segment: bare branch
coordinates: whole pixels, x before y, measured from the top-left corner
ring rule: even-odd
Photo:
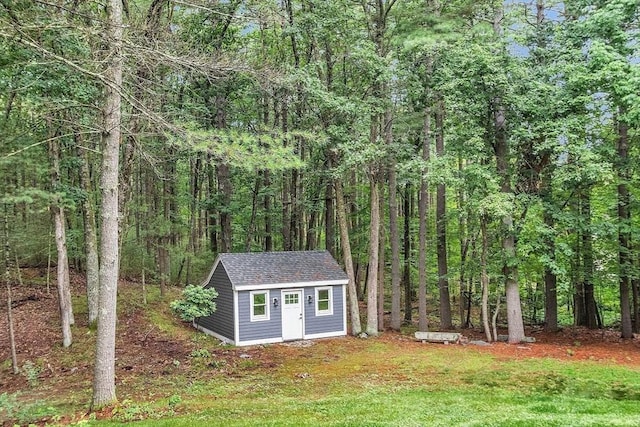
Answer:
[[[59,135],[39,141],[24,147],[0,157],[0,159],[4,160],[19,154],[32,148],[36,147],[40,145],[49,143],[49,142],[57,140],[76,135],[79,133],[75,133],[70,133],[62,135]],[[79,134],[94,134],[97,132],[82,132]]]

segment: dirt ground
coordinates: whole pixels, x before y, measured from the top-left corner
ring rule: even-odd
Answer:
[[[24,285],[12,284],[13,310],[18,363],[22,367],[29,363],[36,364],[37,381],[48,384],[46,388],[77,395],[76,399],[89,399],[78,395],[90,392],[92,374],[94,333],[87,332],[85,313],[76,314],[75,342],[71,350],[62,350],[56,288],[51,286],[49,294],[41,281],[36,285],[29,281],[44,272],[28,271],[24,273]],[[510,345],[505,343],[494,343],[490,345],[476,345],[469,342],[483,339],[483,334],[477,330],[460,330],[464,337],[461,344],[470,350],[490,353],[501,359],[552,358],[564,360],[588,360],[640,367],[640,337],[636,336],[633,340],[620,340],[618,330],[589,330],[582,328],[567,327],[556,333],[547,333],[540,329],[527,329],[527,335],[535,338],[536,342],[531,344]],[[191,351],[200,347],[190,337],[188,326],[184,328],[184,337],[170,338],[147,319],[143,307],[127,305],[128,309],[122,311],[119,316],[118,325],[116,373],[119,381],[143,377],[174,374],[178,368],[188,371]],[[0,320],[0,393],[11,393],[29,389],[28,374],[12,375],[7,322],[6,288],[3,284],[0,294],[2,301],[2,313]],[[233,375],[233,366],[244,353],[265,368],[276,363],[259,346],[254,348],[221,347],[215,350],[216,359],[225,361],[226,374]],[[438,345],[416,342],[413,336],[386,331],[377,339],[396,343],[400,350],[403,346]],[[73,293],[80,298],[84,290],[84,277],[74,274],[72,278]],[[122,281],[121,296],[130,287],[141,287],[137,283]],[[341,346],[357,343],[357,338],[340,341]],[[72,351],[71,356],[65,357],[66,351]],[[176,325],[180,331],[180,322],[175,320]]]

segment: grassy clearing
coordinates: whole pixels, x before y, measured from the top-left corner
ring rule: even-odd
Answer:
[[[320,340],[308,347],[276,345],[248,348],[221,347],[217,341],[175,320],[168,309],[168,302],[177,297],[179,290],[170,288],[168,297],[161,301],[156,287],[149,288],[148,304],[143,306],[140,288],[124,287],[120,296],[121,328],[128,333],[140,332],[133,340],[140,340],[158,331],[162,346],[144,350],[144,358],[118,362],[134,367],[136,374],[120,371],[117,385],[120,404],[112,410],[112,420],[96,420],[96,415],[86,415],[91,391],[90,376],[95,330],[78,327],[74,329],[75,344],[69,349],[53,348],[51,352],[34,361],[33,368],[45,369],[50,361],[59,360],[83,375],[75,376],[68,370],[34,378],[37,384],[14,394],[0,393],[0,423],[9,419],[25,424],[47,418],[52,425],[71,422],[93,425],[117,425],[134,421],[141,426],[191,426],[195,425],[268,426],[640,426],[640,368],[600,362],[532,358],[520,360],[497,357],[474,346],[420,344],[396,334],[366,340],[351,338]],[[184,352],[160,352],[178,341]],[[139,368],[156,363],[154,371],[143,371]],[[78,312],[82,312],[82,301],[78,301]],[[126,329],[129,320],[134,329]]]
[[[564,362],[548,359],[533,359],[523,362],[495,360],[492,356],[468,348],[429,345],[401,347],[390,341],[345,339],[321,341],[311,348],[297,349],[270,346],[260,351],[273,358],[283,357],[280,366],[270,369],[259,369],[249,365],[232,377],[218,377],[205,381],[195,381],[185,378],[173,384],[175,393],[168,399],[145,404],[126,402],[114,415],[118,421],[130,421],[146,417],[139,425],[190,426],[194,425],[273,426],[287,425],[306,426],[324,425],[337,426],[452,426],[635,426],[640,425],[640,371],[631,368],[598,365],[592,362]],[[348,350],[342,353],[337,351],[341,346]],[[102,421],[95,424],[116,424]]]

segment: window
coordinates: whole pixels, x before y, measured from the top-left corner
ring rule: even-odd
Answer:
[[[284,295],[285,299],[285,305],[289,305],[294,304],[294,305],[299,303],[299,294],[297,293],[288,293]]]
[[[332,290],[331,286],[326,288],[316,288],[316,315],[333,315],[332,294]]]
[[[256,291],[250,293],[251,313],[250,320],[253,321],[269,320],[269,295],[268,291]]]

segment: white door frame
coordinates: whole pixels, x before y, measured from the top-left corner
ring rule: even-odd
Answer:
[[[281,291],[282,337],[283,341],[303,339],[304,335],[304,293],[302,289],[288,289]],[[297,304],[287,304],[286,295],[297,295]]]

